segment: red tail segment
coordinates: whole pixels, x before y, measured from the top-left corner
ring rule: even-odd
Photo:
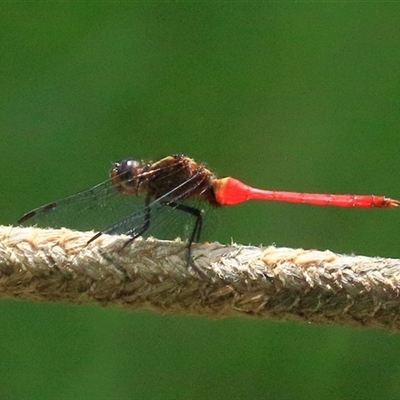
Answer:
[[[395,207],[400,205],[399,201],[382,196],[366,195],[357,195],[323,194],[279,191],[263,190],[251,187],[231,177],[220,179],[215,179],[213,183],[214,191],[217,202],[222,205],[234,205],[249,200],[254,200],[258,199],[263,200],[278,201],[309,204],[324,206],[353,207],[370,208],[376,207],[385,208]]]

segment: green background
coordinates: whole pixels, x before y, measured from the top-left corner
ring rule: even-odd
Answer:
[[[0,223],[11,224],[31,208],[106,180],[110,163],[128,156],[149,160],[180,151],[207,163],[219,176],[232,175],[259,187],[303,191],[373,193],[399,198],[400,90],[400,7],[398,3],[234,2],[127,2],[21,3],[0,4],[0,182]],[[286,322],[233,319],[214,321],[193,317],[162,316],[152,313],[59,304],[38,304],[4,300],[0,304],[0,399],[146,399],[150,398],[177,399],[266,399],[331,399],[400,398],[400,337],[384,331]],[[399,210],[359,210],[274,203],[252,202],[221,210],[219,226],[207,239],[231,242],[323,249],[344,253],[400,257],[398,238]]]

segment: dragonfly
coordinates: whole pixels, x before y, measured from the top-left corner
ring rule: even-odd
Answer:
[[[91,188],[53,202],[41,206],[26,213],[17,221],[21,224],[57,228],[65,227],[83,230],[98,230],[88,242],[92,242],[103,234],[125,234],[131,237],[129,243],[138,237],[154,232],[164,232],[163,227],[167,227],[165,237],[171,239],[174,227],[177,232],[183,230],[177,215],[186,215],[184,230],[189,232],[187,243],[189,258],[192,243],[200,241],[204,216],[203,204],[214,208],[241,203],[250,200],[262,200],[309,204],[324,206],[375,208],[391,208],[399,206],[399,201],[385,196],[342,194],[327,194],[266,190],[252,187],[232,177],[218,178],[206,166],[183,154],[174,154],[152,162],[141,162],[131,158],[127,158],[113,164],[110,172],[109,179]]]

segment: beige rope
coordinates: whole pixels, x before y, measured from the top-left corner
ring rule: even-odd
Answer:
[[[187,266],[185,245],[179,241],[137,240],[125,246],[128,237],[103,235],[88,245],[87,241],[93,236],[93,232],[80,232],[63,229],[59,230],[0,226],[0,297],[30,300],[65,301],[75,303],[95,303],[132,309],[150,309],[160,312],[197,314],[211,317],[246,316],[265,318],[293,319],[321,323],[331,323],[383,327],[400,332],[400,260],[372,257],[338,255],[329,251],[321,251],[270,247],[264,248],[237,245],[205,244],[194,244],[192,252],[194,266]]]

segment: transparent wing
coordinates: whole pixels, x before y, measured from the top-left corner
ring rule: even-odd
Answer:
[[[161,239],[174,239],[178,237],[183,240],[187,240],[191,239],[192,235],[200,234],[203,227],[203,219],[205,212],[209,210],[209,205],[203,201],[187,200],[176,201],[173,206],[152,202],[148,208],[141,208],[135,212],[111,226],[103,232],[111,234],[118,233],[123,233],[131,235],[133,237],[142,236],[147,237],[152,236]],[[180,208],[183,204],[184,208]]]
[[[190,239],[194,229],[199,222],[199,214],[201,224],[204,210],[210,208],[205,202],[195,199],[181,200],[188,194],[202,181],[196,181],[196,175],[182,183],[179,186],[150,203],[146,205],[145,193],[141,195],[121,193],[110,179],[89,189],[39,207],[27,213],[18,221],[26,226],[31,226],[59,228],[63,227],[80,230],[93,230],[108,233],[121,233],[128,234],[134,237],[138,235],[145,236],[153,236],[160,239],[173,239],[177,237],[184,239]],[[180,197],[176,196],[173,192],[180,192]],[[197,226],[200,231],[202,226]]]
[[[209,204],[198,199],[182,199],[199,185],[202,181],[196,181],[197,175],[190,178],[174,189],[152,202],[147,206],[137,208],[136,210],[107,228],[103,233],[124,233],[135,237],[140,235],[146,237],[153,236],[159,239],[173,239],[179,237],[182,239],[191,239],[193,233],[195,239],[200,235],[203,225],[203,218],[205,211],[210,209]],[[179,196],[174,192],[180,192]]]
[[[63,227],[80,230],[102,230],[106,229],[117,221],[126,217],[144,206],[144,196],[126,195],[120,193],[110,179],[89,189],[50,203],[46,204],[27,213],[18,221],[26,226],[31,226],[59,228]]]

